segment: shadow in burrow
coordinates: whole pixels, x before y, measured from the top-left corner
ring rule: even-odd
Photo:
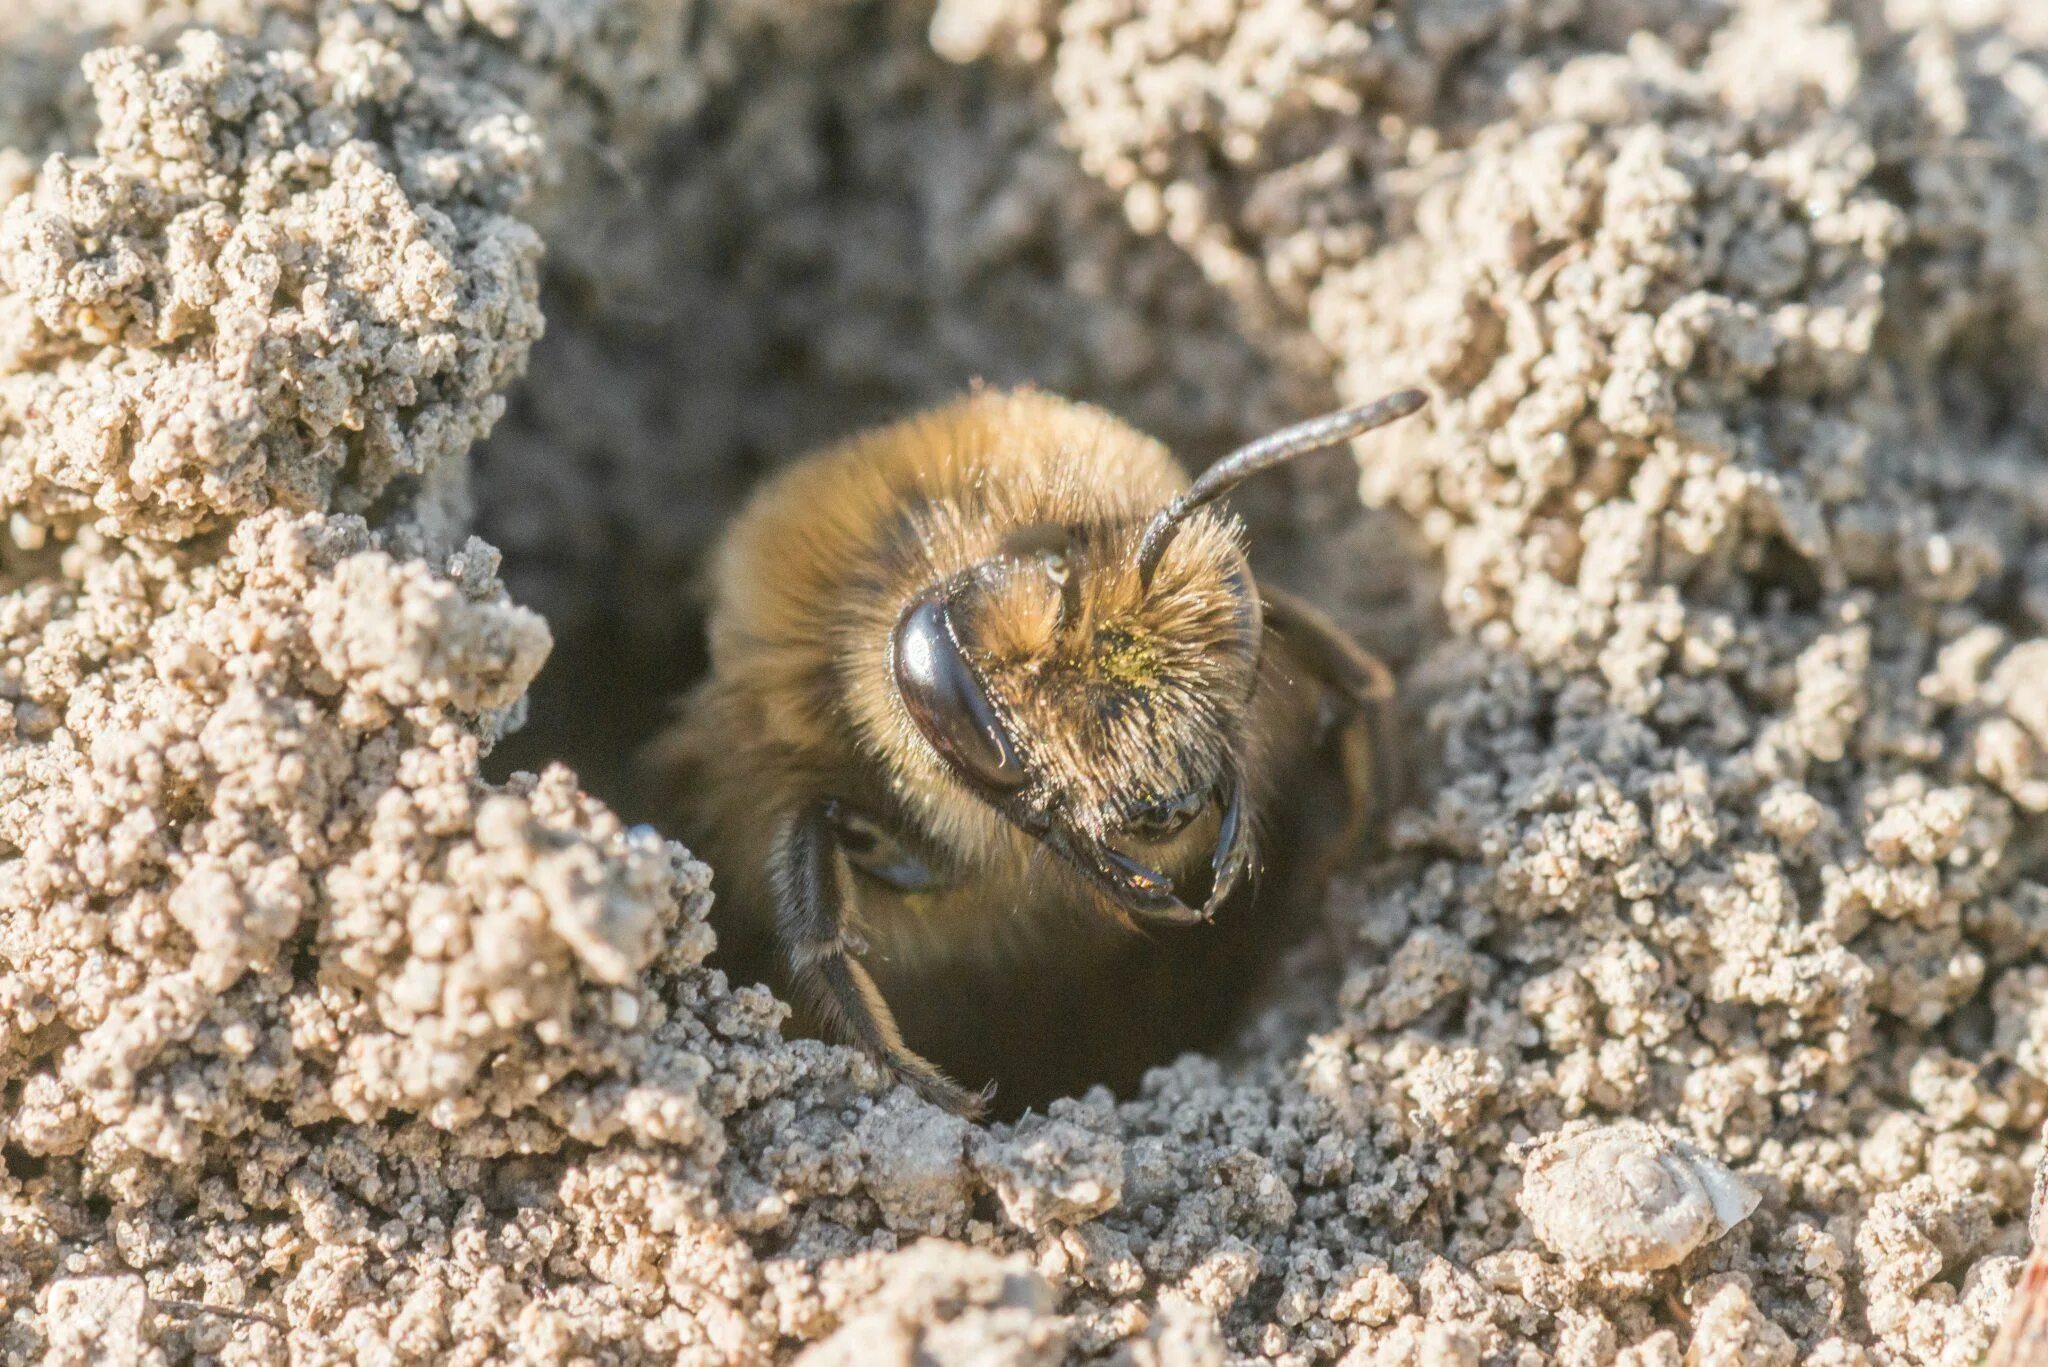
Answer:
[[[1112,199],[1020,114],[1033,99],[990,72],[931,62],[882,104],[862,104],[859,80],[806,80],[802,72],[718,97],[552,234],[543,294],[549,331],[475,469],[480,534],[502,549],[513,596],[549,617],[556,649],[532,691],[528,724],[489,757],[492,778],[562,760],[614,808],[689,844],[642,789],[633,760],[705,667],[700,567],[724,525],[762,475],[826,442],[961,393],[973,382],[1032,385],[1101,404],[1161,438],[1194,470],[1244,439],[1337,402],[1302,338],[1255,327],[1173,247],[1132,234]],[[1251,525],[1257,573],[1309,596],[1398,669],[1434,631],[1432,579],[1404,522],[1359,507],[1351,461],[1331,452],[1245,489],[1233,502]],[[1167,1019],[1128,1020],[1111,1000],[1046,1002],[1064,1021],[1048,1050],[1008,1051],[998,1106],[1011,1112],[1101,1082],[1128,1093],[1145,1068],[1226,1045],[1252,1005],[1282,991],[1275,971],[1315,920],[1270,887],[1250,912],[1284,930],[1203,966]],[[1016,181],[1031,182],[1029,231],[992,227]],[[1285,992],[1302,992],[1299,953],[1285,972]],[[755,965],[727,964],[744,981]]]

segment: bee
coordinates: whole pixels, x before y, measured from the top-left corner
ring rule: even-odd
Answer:
[[[806,1030],[855,1045],[927,1099],[972,1117],[990,1100],[947,1074],[991,1060],[1005,1085],[1051,1055],[1077,1059],[1083,1072],[1116,1066],[1088,1057],[1089,1041],[1115,1035],[1129,1058],[1179,1010],[1222,1017],[1199,998],[1216,981],[1185,953],[1257,940],[1258,918],[1238,911],[1266,816],[1307,783],[1306,765],[1332,773],[1340,852],[1365,840],[1395,778],[1385,763],[1396,699],[1389,669],[1301,599],[1253,581],[1242,522],[1215,503],[1248,477],[1418,411],[1425,397],[1410,390],[1285,429],[1231,453],[1191,484],[1163,445],[1098,409],[1024,388],[982,391],[811,455],[765,483],[729,528],[709,567],[709,671],[646,757],[669,815],[725,882],[715,915],[722,949],[780,984]]]

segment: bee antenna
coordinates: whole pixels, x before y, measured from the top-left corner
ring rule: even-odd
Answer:
[[[1189,514],[1225,495],[1252,476],[1301,456],[1336,444],[1415,413],[1427,402],[1424,392],[1410,389],[1291,426],[1243,446],[1214,464],[1152,519],[1137,550],[1136,563],[1142,590],[1148,591],[1162,557]]]

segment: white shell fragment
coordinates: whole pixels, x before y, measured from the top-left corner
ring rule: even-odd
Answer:
[[[1576,1123],[1543,1140],[1527,1158],[1519,1201],[1538,1238],[1555,1253],[1581,1266],[1614,1271],[1647,1271],[1674,1266],[1699,1247],[1721,1237],[1756,1210],[1760,1194],[1717,1160],[1640,1122],[1626,1121],[1603,1126]]]

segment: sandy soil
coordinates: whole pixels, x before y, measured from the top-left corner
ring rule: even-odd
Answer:
[[[2048,22],[2036,0],[1074,0],[717,0],[27,1],[0,18],[0,1328],[12,1361],[1052,1361],[1608,1364],[1971,1364],[1987,1349],[2025,1254],[2048,1089]],[[890,1090],[851,1052],[779,1038],[780,1004],[707,966],[715,873],[633,817],[622,759],[696,667],[686,572],[761,469],[979,377],[1039,383],[1107,404],[1201,460],[1287,416],[1412,382],[1436,396],[1427,417],[1390,432],[1356,485],[1307,476],[1249,500],[1268,552],[1407,668],[1420,791],[1385,860],[1340,886],[1236,1046],[982,1130]]]

